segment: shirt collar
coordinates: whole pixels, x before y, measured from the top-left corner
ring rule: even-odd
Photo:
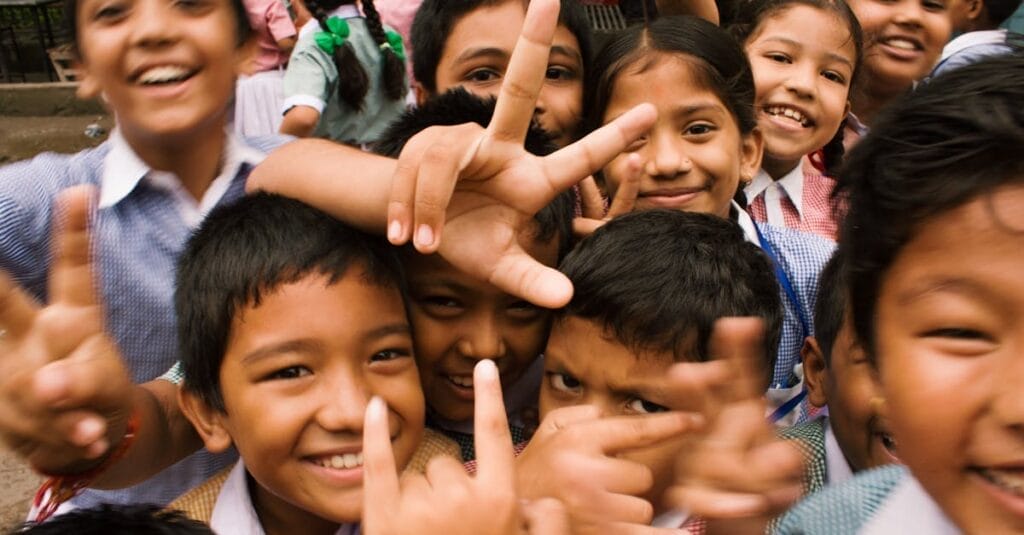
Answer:
[[[731,212],[735,214],[735,220],[743,231],[745,240],[758,246],[762,247],[753,221],[749,214],[734,201],[731,201]]]
[[[798,216],[803,220],[802,201],[804,182],[803,168],[806,158],[804,156],[799,164],[778,180],[773,180],[764,169],[759,170],[753,181],[743,190],[749,205],[769,187],[774,183],[778,184],[789,198],[796,209]]]
[[[219,535],[265,535],[250,494],[247,473],[244,463],[240,460],[235,464],[219,493],[209,523],[210,528]],[[359,535],[359,529],[358,524],[343,524],[335,535]]]
[[[180,182],[174,174],[153,170],[137,155],[116,127],[110,136],[111,149],[105,157],[100,186],[99,208],[103,209],[111,207],[121,202],[145,179],[160,189],[183,189]],[[223,163],[219,175],[210,185],[199,204],[199,211],[205,213],[214,207],[225,192],[243,164],[253,166],[265,159],[265,154],[247,145],[232,133],[227,133]]]
[[[345,4],[328,13],[325,18],[325,20],[333,16],[345,19],[363,17],[356,4]],[[318,20],[313,18],[301,27],[299,34],[300,38],[314,32],[321,30]]]
[[[826,483],[830,485],[841,483],[849,479],[853,476],[853,472],[847,460],[838,443],[831,426],[831,420],[825,417],[824,425],[825,429],[825,454],[827,479]]]
[[[998,30],[974,31],[965,33],[957,37],[948,43],[944,48],[941,55],[940,62],[955,54],[960,52],[967,48],[978,45],[1004,44],[1006,40],[1007,29],[996,29]]]
[[[862,535],[882,535],[896,533],[926,533],[930,535],[959,535],[961,532],[945,514],[909,472],[889,494],[876,513],[862,528],[858,533]]]

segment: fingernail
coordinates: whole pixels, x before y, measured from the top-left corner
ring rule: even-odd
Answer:
[[[372,419],[378,419],[383,418],[386,413],[386,404],[382,398],[378,396],[374,396],[370,401],[367,408],[367,414]]]
[[[403,231],[401,222],[396,219],[391,222],[389,226],[388,233],[388,237],[389,241],[393,242],[397,242],[401,239]]]
[[[416,238],[417,245],[422,246],[430,246],[433,244],[434,238],[433,232],[429,225],[420,225],[417,231]]]
[[[498,371],[495,364],[492,360],[486,359],[478,362],[476,366],[479,379],[497,379],[498,375]]]

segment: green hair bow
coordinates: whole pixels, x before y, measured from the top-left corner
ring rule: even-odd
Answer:
[[[405,61],[405,57],[404,44],[401,36],[397,31],[388,30],[386,33],[386,42],[380,45],[381,50],[390,48],[400,60]]]
[[[315,41],[318,46],[327,53],[333,55],[336,48],[342,46],[350,33],[349,25],[344,19],[337,17],[331,17],[326,21],[327,31],[319,31],[314,36]]]

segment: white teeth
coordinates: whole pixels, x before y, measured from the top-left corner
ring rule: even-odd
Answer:
[[[316,464],[327,468],[342,469],[351,469],[357,467],[362,466],[363,462],[363,455],[360,451],[359,453],[352,453],[337,455],[333,455],[328,458],[315,459]]]
[[[189,74],[189,70],[184,67],[178,66],[166,65],[152,68],[145,71],[137,78],[140,84],[157,84],[180,80],[186,78]]]
[[[914,50],[917,48],[916,44],[911,41],[899,38],[892,38],[886,41],[887,44],[892,47],[904,50]]]
[[[783,116],[791,119],[799,123],[806,128],[810,124],[809,120],[798,111],[791,108],[780,106],[770,106],[765,108],[766,112],[772,115],[779,116]]]
[[[983,478],[997,486],[998,486],[1011,493],[1024,497],[1024,474],[1019,471],[1009,471],[993,469],[979,469],[978,472]]]
[[[469,388],[473,388],[473,380],[472,376],[448,376],[448,379],[455,384],[462,387]]]

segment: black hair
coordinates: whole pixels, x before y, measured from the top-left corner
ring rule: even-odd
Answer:
[[[437,93],[437,69],[453,27],[463,17],[474,10],[518,0],[424,0],[417,11],[410,32],[413,72],[416,79],[429,94]],[[576,0],[560,0],[559,25],[564,26],[576,37],[581,54],[584,74],[589,72],[592,46],[592,30],[585,12]],[[487,28],[481,28],[480,32],[487,32]]]
[[[766,325],[764,340],[766,382],[773,368],[782,326],[783,311],[777,283],[771,263],[761,249],[745,240],[741,228],[734,222],[708,214],[659,209],[626,214],[608,222],[576,246],[559,268],[573,283],[574,293],[570,303],[556,313],[556,317],[573,316],[598,323],[621,343],[638,351],[672,352],[677,359],[705,361],[710,358],[708,345],[715,320],[729,316],[754,316],[763,318]]]
[[[279,287],[313,275],[324,275],[332,283],[339,281],[355,264],[363,267],[367,282],[383,287],[395,287],[405,297],[404,279],[396,251],[382,238],[359,231],[302,202],[277,195],[262,192],[241,198],[237,202],[214,209],[188,242],[179,260],[176,280],[175,299],[181,360],[185,377],[183,388],[197,395],[211,408],[225,411],[218,377],[235,315],[246,306],[258,306],[263,295]]]
[[[983,0],[984,7],[989,21],[993,27],[997,27],[1004,23],[1021,5],[1021,0]]]
[[[854,66],[848,89],[852,92],[860,73],[863,59],[864,38],[862,29],[856,16],[845,0],[746,0],[737,3],[738,8],[727,30],[744,46],[761,31],[765,21],[794,6],[808,6],[834,15],[844,24],[850,33],[850,37],[855,47]],[[834,137],[821,149],[826,174],[833,177],[837,174],[845,152],[843,141],[846,122],[844,117]]]
[[[472,122],[485,127],[489,124],[494,111],[496,101],[493,97],[485,99],[472,94],[458,86],[442,94],[430,98],[420,107],[406,111],[401,117],[391,124],[374,148],[378,154],[396,158],[409,139],[421,131],[433,126],[455,125]],[[575,200],[571,190],[560,194],[533,218],[538,224],[536,240],[545,243],[556,236],[559,240],[559,260],[567,253],[571,245],[573,212]],[[555,151],[556,147],[550,135],[533,121],[526,135],[524,146],[529,153],[543,156]]]
[[[848,286],[841,254],[837,249],[820,273],[817,292],[817,298],[814,309],[814,323],[815,337],[823,354],[826,366],[831,366],[831,356],[835,341],[843,325],[848,306],[847,290]]]
[[[632,26],[614,36],[601,48],[586,75],[584,107],[584,132],[590,132],[601,126],[617,77],[630,66],[638,66],[639,72],[644,72],[660,59],[657,54],[662,53],[677,57],[683,55],[692,66],[695,78],[718,97],[733,116],[742,135],[749,134],[757,125],[754,109],[755,89],[749,62],[742,48],[728,33],[708,21],[690,16],[671,16],[658,19],[646,26]]]
[[[406,84],[405,77],[406,73],[404,61],[389,44],[383,24],[372,0],[360,0],[367,28],[371,36],[380,49],[382,60],[382,85],[385,95],[391,100],[398,100],[404,97]],[[340,46],[335,47],[332,59],[338,71],[337,93],[340,99],[353,109],[360,110],[370,85],[368,74],[356,55],[351,43],[347,41]],[[322,30],[328,31],[327,20],[329,12],[343,5],[356,3],[355,0],[306,0],[306,5]]]
[[[78,14],[77,8],[79,0],[64,0],[63,7],[64,16],[63,19],[66,23],[71,46],[71,52],[77,59],[81,59],[81,47],[78,41],[78,30],[77,26]],[[230,0],[232,9],[235,15],[237,37],[236,42],[237,46],[241,46],[249,40],[253,32],[243,0]]]
[[[80,535],[214,535],[213,529],[201,522],[189,518],[180,511],[167,510],[158,505],[144,504],[121,505],[117,504],[101,504],[95,507],[84,509],[76,509],[64,514],[59,515],[44,523],[27,522],[11,531],[10,534],[53,535],[72,533]]]
[[[848,203],[848,211],[842,224],[839,245],[847,267],[854,329],[871,358],[876,354],[874,317],[883,279],[898,254],[930,220],[1008,184],[1024,184],[1024,160],[1019,156],[1024,138],[1024,56],[1019,53],[986,58],[929,80],[882,112],[869,134],[851,151],[837,182],[837,195]]]

